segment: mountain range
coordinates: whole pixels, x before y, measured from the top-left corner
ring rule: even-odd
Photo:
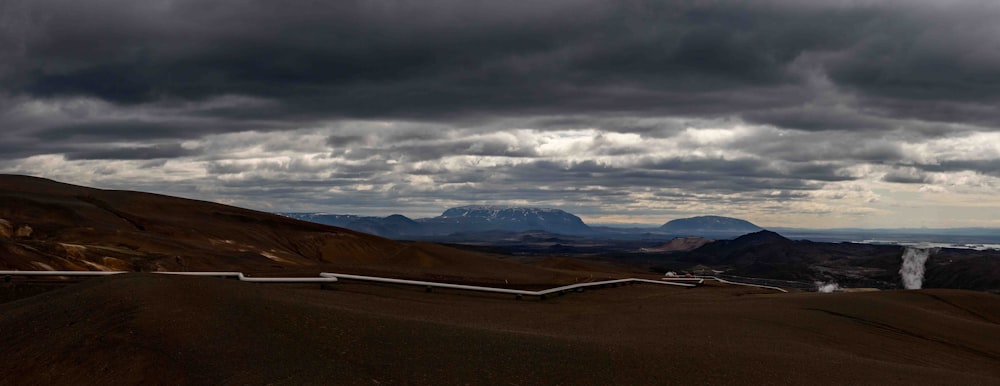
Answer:
[[[440,216],[430,218],[412,219],[398,214],[385,217],[378,217],[315,213],[279,213],[292,218],[336,226],[390,238],[423,238],[445,236],[456,234],[495,231],[520,232],[531,231],[542,231],[567,235],[587,235],[595,232],[578,217],[560,209],[526,207],[476,206],[464,206],[445,210]]]
[[[398,214],[382,217],[318,213],[278,213],[287,217],[341,227],[395,239],[411,238],[437,240],[447,236],[451,241],[457,237],[475,238],[488,237],[496,232],[528,232],[541,231],[560,235],[579,236],[614,237],[629,234],[653,232],[664,235],[709,237],[714,238],[729,238],[763,229],[745,220],[719,216],[703,216],[672,220],[656,229],[638,229],[630,230],[590,227],[577,216],[559,209],[527,207],[479,206],[464,206],[445,210],[439,217],[412,219]]]

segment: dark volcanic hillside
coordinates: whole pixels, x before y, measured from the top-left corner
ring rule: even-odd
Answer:
[[[732,240],[723,240],[712,242],[692,251],[668,255],[669,259],[686,263],[711,267],[732,275],[802,281],[834,281],[846,286],[859,287],[900,288],[899,273],[904,247],[891,245],[878,245],[851,243],[826,243],[790,240],[776,233],[767,230],[744,235]],[[953,288],[987,290],[1000,289],[1000,252],[951,249],[942,249],[932,254],[926,264],[924,288]]]
[[[315,272],[321,269],[347,269],[357,272],[393,271],[399,274],[430,274],[465,278],[471,280],[495,276],[495,272],[504,272],[510,282],[559,281],[560,274],[494,258],[486,255],[424,243],[402,243],[349,230],[291,219],[286,217],[207,202],[146,193],[93,189],[25,176],[0,175],[0,269],[41,270],[121,270],[142,271],[165,270],[237,270],[247,272]]]

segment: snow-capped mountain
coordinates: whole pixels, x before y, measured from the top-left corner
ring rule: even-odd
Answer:
[[[540,230],[562,234],[585,234],[593,232],[579,217],[559,209],[526,207],[478,206],[464,206],[446,210],[438,217],[416,220],[423,224],[432,226],[437,230],[436,234],[446,234],[460,232],[472,232],[493,230],[516,231]]]

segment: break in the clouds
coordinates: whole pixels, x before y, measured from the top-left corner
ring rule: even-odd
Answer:
[[[0,171],[31,174],[102,187],[148,190],[271,210],[308,210],[368,214],[435,215],[448,206],[478,203],[561,207],[594,222],[659,223],[688,214],[728,214],[772,226],[1000,226],[1000,201],[994,198],[1000,179],[1000,7],[990,1],[605,1],[565,0],[530,2],[464,1],[151,1],[9,1],[0,5]]]

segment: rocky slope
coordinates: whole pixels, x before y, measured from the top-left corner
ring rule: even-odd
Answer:
[[[505,272],[508,281],[534,283],[568,280],[560,273],[506,261],[487,254],[454,249],[427,243],[404,243],[353,231],[215,203],[137,192],[91,189],[28,176],[0,175],[0,270],[116,270],[139,271],[170,270],[230,270],[273,274],[315,272],[322,270],[343,270],[360,273],[390,272],[414,276],[431,275],[474,281],[491,276],[497,271]]]

